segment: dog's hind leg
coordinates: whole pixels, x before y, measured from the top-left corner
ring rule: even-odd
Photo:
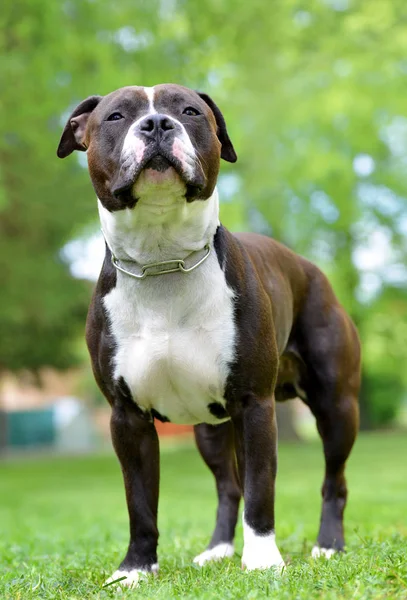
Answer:
[[[233,543],[241,493],[238,479],[235,454],[233,425],[230,421],[217,425],[200,424],[194,427],[195,437],[198,448],[205,462],[212,472],[215,478],[218,498],[218,505],[215,529],[207,549],[202,553],[195,557],[194,562],[201,566],[210,561],[232,556],[234,552],[234,547]]]
[[[353,445],[357,433],[358,421],[358,414],[357,399],[353,396],[345,396],[334,398],[325,395],[321,397],[315,393],[310,402],[310,407],[316,418],[318,431],[322,439],[325,459],[325,474],[322,489],[322,508],[319,532],[316,545],[312,551],[312,557],[318,557],[322,555],[328,558],[337,550],[342,551],[344,547],[344,539],[343,516],[347,498],[347,488],[345,476],[345,464]]]
[[[318,305],[321,294],[314,296],[306,319],[309,327],[298,336],[301,355],[307,366],[306,380],[302,386],[306,393],[306,401],[315,417],[318,431],[322,439],[325,459],[325,474],[322,490],[322,511],[317,544],[311,553],[315,558],[322,555],[329,557],[337,550],[342,551],[344,547],[343,515],[347,497],[347,487],[344,473],[346,461],[350,453],[357,434],[359,422],[358,399],[360,380],[360,346],[355,327],[337,303],[332,303],[329,310],[324,310]]]

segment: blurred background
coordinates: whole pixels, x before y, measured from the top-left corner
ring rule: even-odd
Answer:
[[[176,82],[209,93],[222,109],[239,159],[236,165],[223,164],[219,184],[222,222],[233,231],[250,230],[268,234],[320,265],[359,329],[363,347],[362,428],[401,428],[406,421],[407,375],[407,60],[406,9],[404,0],[273,0],[199,0],[121,0],[117,2],[86,0],[5,0],[0,19],[0,451],[37,446],[75,450],[91,448],[108,438],[108,407],[95,386],[84,342],[84,330],[87,308],[104,253],[98,225],[95,196],[87,174],[85,153],[78,153],[61,162],[55,154],[63,126],[73,107],[90,94],[105,94],[120,86]],[[312,428],[309,416],[293,402],[279,412],[281,436],[308,437]]]

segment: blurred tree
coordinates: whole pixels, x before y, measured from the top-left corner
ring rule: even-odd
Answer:
[[[83,282],[72,278],[60,252],[64,244],[95,218],[95,201],[83,164],[74,159],[63,162],[56,160],[55,152],[63,125],[70,111],[83,97],[99,91],[106,92],[127,82],[142,80],[142,73],[134,64],[133,52],[127,52],[126,48],[136,50],[123,26],[124,13],[109,4],[106,11],[92,2],[55,3],[49,0],[15,1],[6,0],[0,15],[0,181],[0,274],[2,285],[0,301],[0,370],[37,369],[45,364],[61,368],[68,367],[76,361],[75,342],[78,332],[83,332],[90,288]],[[144,13],[150,27],[154,21],[154,10],[153,6]],[[134,44],[145,44],[152,34],[146,30]],[[156,68],[150,60],[153,78],[159,71],[161,56],[156,58]],[[128,23],[133,21],[132,4],[127,2]],[[141,27],[143,20],[140,10],[137,20]]]
[[[406,9],[404,0],[364,2],[360,0],[276,0],[272,1],[202,0],[199,6],[188,0],[126,0],[116,3],[69,0],[60,4],[47,0],[6,0],[0,18],[0,158],[0,271],[3,287],[0,303],[0,365],[4,368],[37,367],[44,363],[62,366],[72,363],[71,342],[83,326],[88,290],[80,281],[72,279],[60,256],[61,246],[72,237],[82,235],[95,214],[94,201],[81,156],[61,162],[54,158],[61,127],[70,109],[85,96],[129,84],[151,85],[164,81],[176,81],[211,93],[224,112],[240,160],[235,166],[224,165],[220,181],[222,221],[232,229],[253,229],[271,234],[319,264],[329,276],[338,295],[358,325],[364,349],[363,421],[369,426],[393,420],[407,388],[407,371],[399,366],[407,361],[406,261],[407,207],[405,88],[407,65]]]

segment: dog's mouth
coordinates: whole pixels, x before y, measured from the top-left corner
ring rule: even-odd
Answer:
[[[162,173],[166,171],[170,168],[174,168],[174,166],[168,159],[161,155],[158,154],[148,161],[143,170],[153,170]]]
[[[160,150],[152,155],[146,156],[142,162],[138,164],[136,170],[131,173],[126,173],[120,172],[119,176],[111,189],[113,196],[123,202],[130,207],[134,206],[138,200],[137,193],[135,196],[135,189],[140,178],[143,174],[143,179],[148,179],[150,184],[159,186],[172,181],[183,182],[185,186],[185,199],[190,202],[198,197],[204,186],[204,182],[201,176],[190,177],[183,169],[179,159]]]

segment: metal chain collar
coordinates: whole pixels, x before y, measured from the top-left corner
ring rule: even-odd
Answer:
[[[119,265],[119,260],[115,255],[106,238],[103,228],[102,233],[106,243],[111,253],[111,259],[112,263],[117,270],[129,276],[138,280],[144,279],[148,276],[155,276],[177,272],[181,272],[185,274],[191,272],[201,265],[207,259],[211,252],[211,248],[209,244],[206,244],[203,249],[207,252],[200,260],[190,267],[185,267],[185,259],[173,259],[146,264],[141,266],[141,273],[139,274],[130,271]],[[174,265],[173,267],[169,268],[169,265]],[[130,261],[137,264],[136,261]],[[189,255],[190,256],[196,252],[194,252]],[[161,270],[160,267],[164,267]]]

